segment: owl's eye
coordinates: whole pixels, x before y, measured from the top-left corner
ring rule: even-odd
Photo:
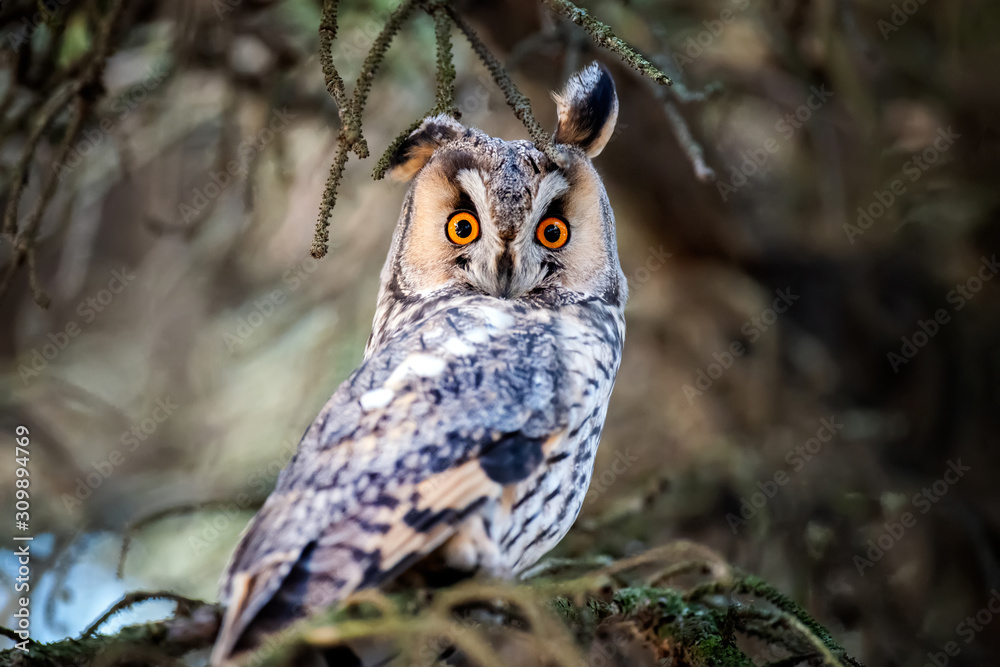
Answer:
[[[446,225],[446,233],[449,240],[458,245],[466,245],[476,240],[479,236],[480,230],[478,221],[473,213],[466,211],[459,211],[452,214]]]
[[[558,249],[564,246],[567,242],[569,238],[569,228],[566,222],[556,217],[550,217],[543,220],[538,226],[536,230],[536,239],[545,247],[551,249]]]

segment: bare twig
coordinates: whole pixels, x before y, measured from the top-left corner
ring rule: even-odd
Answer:
[[[204,603],[184,597],[168,591],[158,591],[154,592],[134,592],[126,594],[121,600],[113,605],[99,618],[86,629],[80,639],[92,636],[100,627],[112,617],[123,610],[148,600],[169,599],[176,603],[178,612],[182,609],[188,609],[203,605]]]
[[[716,176],[714,170],[706,163],[703,148],[694,138],[686,121],[676,106],[672,101],[666,100],[664,104],[664,109],[676,137],[693,167],[696,178],[700,181],[705,182],[715,181]]]
[[[80,129],[90,107],[93,91],[98,86],[113,45],[112,39],[116,25],[124,6],[124,0],[114,0],[99,24],[94,44],[81,70],[67,82],[56,87],[43,104],[39,115],[33,125],[11,176],[12,185],[0,230],[12,246],[13,253],[6,271],[0,280],[0,298],[6,292],[18,267],[27,262],[29,270],[29,281],[34,299],[40,307],[47,307],[49,300],[37,282],[35,243],[42,218],[54,193],[59,174],[58,167],[64,162],[72,141]],[[76,105],[72,111],[60,144],[56,151],[51,171],[43,183],[39,196],[21,228],[17,220],[20,201],[41,136],[50,125],[75,99]]]
[[[20,156],[13,169],[11,180],[11,189],[8,195],[8,200],[3,220],[2,230],[4,234],[11,235],[17,232],[18,228],[16,220],[19,201],[28,176],[28,169],[38,143],[43,133],[59,113],[63,111],[69,102],[79,91],[82,86],[82,81],[78,80],[64,86],[45,103],[35,120],[27,137]]]
[[[9,639],[17,643],[23,641],[18,633],[12,630],[5,627],[0,626],[0,635]],[[30,645],[35,641],[30,638],[27,640]]]

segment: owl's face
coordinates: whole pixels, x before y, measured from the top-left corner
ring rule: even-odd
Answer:
[[[625,282],[618,262],[613,217],[605,190],[590,160],[602,150],[613,130],[618,108],[614,85],[607,70],[595,64],[573,77],[562,94],[556,97],[560,120],[555,137],[560,162],[554,162],[530,142],[498,140],[445,116],[430,117],[399,147],[391,175],[412,181],[383,275],[383,293],[411,299],[447,291],[452,294],[479,293],[502,299],[541,298],[563,301],[596,296],[618,306],[625,302]]]

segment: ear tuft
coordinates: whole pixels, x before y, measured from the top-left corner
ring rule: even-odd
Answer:
[[[565,144],[580,147],[590,158],[599,155],[612,136],[617,118],[619,106],[613,79],[605,66],[595,61],[570,78],[561,93],[553,95],[557,108],[557,127],[554,139],[557,144]]]
[[[430,158],[437,148],[460,137],[465,131],[465,127],[453,118],[445,114],[427,118],[403,141],[390,158],[387,174],[395,180],[406,182],[412,179]]]

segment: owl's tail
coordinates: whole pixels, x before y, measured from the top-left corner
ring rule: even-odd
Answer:
[[[226,667],[239,664],[243,653],[266,646],[284,643],[296,621],[333,606],[357,590],[380,585],[392,580],[422,559],[454,533],[454,525],[442,525],[432,532],[434,537],[417,545],[401,544],[402,556],[390,570],[380,570],[381,558],[379,550],[365,551],[356,546],[363,543],[356,527],[348,525],[345,529],[333,532],[307,544],[292,564],[288,552],[275,552],[251,571],[233,571],[228,584],[229,602],[211,657],[212,667]],[[353,662],[338,652],[335,666],[377,667],[392,658],[385,648],[393,643],[376,641],[352,644],[357,661]]]

